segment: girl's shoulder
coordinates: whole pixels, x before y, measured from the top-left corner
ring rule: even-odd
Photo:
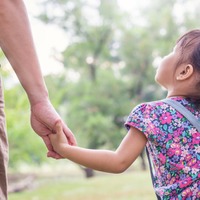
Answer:
[[[180,103],[185,106],[189,106],[194,107],[197,109],[200,109],[200,99],[189,98],[187,97],[188,98],[182,97],[173,97],[169,98],[179,102]],[[160,99],[162,100],[158,100],[149,102],[145,102],[138,105],[140,107],[152,107],[161,106],[167,103],[163,102],[164,99]]]
[[[163,114],[164,113],[169,112],[167,113],[179,114],[175,109],[161,99],[161,100],[154,101],[141,103],[134,107],[132,111],[132,114],[140,114],[144,116],[146,115],[150,116],[149,115],[153,116],[154,115],[158,116]],[[196,116],[200,116],[200,99],[196,99],[180,97],[173,97],[170,99],[172,99],[179,102],[181,104]]]
[[[199,113],[200,111],[200,99],[191,98],[187,97],[172,97],[171,99],[178,102],[183,106],[189,110],[190,112],[195,113]]]
[[[139,110],[146,111],[155,110],[160,109],[158,110],[162,109],[162,108],[165,104],[162,100],[158,100],[156,101],[146,102],[138,104],[135,108],[134,110]]]
[[[170,105],[163,101],[165,99],[161,99],[161,100],[154,101],[142,103],[137,106],[136,106],[135,110],[140,110],[144,112],[147,112],[160,113],[164,110],[175,110]],[[191,112],[194,114],[199,115],[200,115],[200,99],[189,98],[179,97],[173,97],[170,99],[172,99],[179,102],[181,104]]]

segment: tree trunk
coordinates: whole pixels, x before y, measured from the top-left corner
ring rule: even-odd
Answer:
[[[94,177],[95,173],[94,175],[94,170],[93,169],[80,166],[80,167],[84,172],[86,178],[90,178]]]

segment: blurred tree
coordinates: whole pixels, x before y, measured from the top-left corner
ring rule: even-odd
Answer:
[[[181,6],[180,1],[166,0],[161,2],[157,0],[148,4],[144,4],[138,8],[141,12],[134,12],[129,15],[121,11],[116,0],[109,1],[103,0],[99,1],[79,0],[73,1],[67,0],[57,1],[53,0],[43,1],[43,11],[39,17],[45,22],[57,24],[61,28],[66,31],[70,43],[62,53],[62,61],[65,67],[64,75],[61,78],[63,82],[58,83],[57,87],[62,91],[63,84],[65,83],[65,92],[62,92],[63,98],[58,106],[60,111],[78,138],[82,146],[90,148],[99,148],[106,147],[113,148],[117,146],[123,135],[122,127],[124,116],[128,114],[133,106],[142,101],[149,101],[165,97],[165,93],[160,87],[155,84],[154,79],[155,69],[152,67],[156,60],[171,51],[178,35],[182,32],[183,28],[187,29],[190,23],[184,23],[193,21],[193,25],[196,23],[193,17],[187,18],[183,12],[183,22],[178,21],[176,12],[177,6]],[[78,79],[74,80],[70,76],[71,72],[76,73]],[[64,79],[71,78],[71,82]],[[122,134],[116,134],[117,131]],[[135,102],[131,105],[131,101]]]
[[[43,21],[50,23],[56,23],[59,27],[63,29],[67,32],[70,43],[69,45],[63,53],[63,62],[66,68],[70,68],[79,72],[87,79],[89,78],[90,80],[95,81],[97,75],[97,71],[102,62],[105,63],[105,61],[109,60],[111,56],[112,43],[114,36],[116,27],[120,19],[118,6],[114,0],[106,1],[107,0],[97,1],[87,1],[83,0],[69,1],[51,1],[44,1],[44,13],[41,14],[40,17]],[[60,14],[52,16],[51,10],[56,8],[58,9]]]
[[[12,168],[16,168],[19,164],[24,163],[28,163],[34,165],[38,165],[42,163],[45,159],[47,150],[42,141],[33,131],[30,126],[30,114],[29,103],[26,95],[24,91],[20,85],[17,85],[5,90],[5,102],[6,106],[5,107],[7,126],[7,130],[9,142],[10,156],[9,166]]]
[[[118,5],[116,0],[97,0],[93,1],[87,0],[43,0],[40,7],[41,11],[39,18],[46,23],[53,23],[66,32],[69,43],[61,54],[61,61],[65,67],[60,75],[50,75],[45,78],[48,86],[51,100],[63,118],[74,132],[78,139],[79,145],[91,148],[115,148],[119,143],[125,133],[123,126],[124,119],[135,105],[142,101],[149,101],[165,97],[165,92],[158,86],[154,83],[154,78],[155,70],[153,66],[157,64],[157,60],[169,52],[172,48],[178,36],[188,29],[198,27],[198,19],[199,15],[198,8],[198,0],[185,1],[181,0],[165,0],[161,1],[157,0],[148,3],[144,0],[144,4],[136,2],[132,13],[123,12]],[[32,134],[29,125],[29,110],[25,95],[18,85],[12,88],[6,89],[5,93],[9,140],[10,140],[10,162],[13,167],[19,161],[21,156],[28,161],[42,162],[45,150],[39,150],[45,146],[40,143],[40,139]],[[23,145],[28,142],[29,145]]]
[[[123,127],[124,117],[130,110],[130,103],[129,99],[128,94],[124,89],[123,83],[120,79],[116,79],[113,74],[105,71],[99,70],[99,74],[95,83],[88,81],[84,79],[76,83],[68,82],[66,79],[61,82],[59,81],[55,81],[55,77],[51,76],[46,77],[47,86],[51,82],[51,86],[49,89],[50,96],[54,105],[57,105],[57,109],[60,114],[70,127],[70,128],[74,133],[77,138],[79,145],[93,149],[98,148],[115,148],[120,142],[125,132]],[[59,101],[57,101],[57,97],[61,97]],[[58,90],[55,92],[54,87]],[[92,172],[87,170],[84,172]]]
[[[29,103],[26,95],[21,85],[20,85],[14,81],[13,76],[13,71],[9,65],[2,51],[0,51],[0,60],[2,64],[2,68],[0,71],[3,81],[4,92],[5,104],[5,110],[7,126],[7,131],[9,143],[9,168],[17,168],[18,165],[22,163],[27,163],[35,165],[39,165],[44,161],[46,156],[44,152],[47,152],[46,148],[40,138],[35,134],[30,126],[30,120]]]

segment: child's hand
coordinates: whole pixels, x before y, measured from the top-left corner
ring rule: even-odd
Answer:
[[[53,134],[49,134],[49,136],[51,143],[53,147],[53,150],[57,153],[61,155],[63,153],[61,153],[64,147],[66,147],[67,144],[68,146],[68,142],[66,137],[62,129],[61,122],[59,122],[61,121],[57,122],[55,128],[56,132],[55,134],[51,133]]]

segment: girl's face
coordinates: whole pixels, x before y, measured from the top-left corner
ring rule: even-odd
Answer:
[[[156,82],[158,83],[167,89],[169,89],[170,86],[173,86],[175,75],[175,71],[177,67],[177,63],[179,58],[180,50],[179,52],[177,47],[176,45],[172,52],[165,56],[160,63],[160,64],[157,69],[155,77]]]

